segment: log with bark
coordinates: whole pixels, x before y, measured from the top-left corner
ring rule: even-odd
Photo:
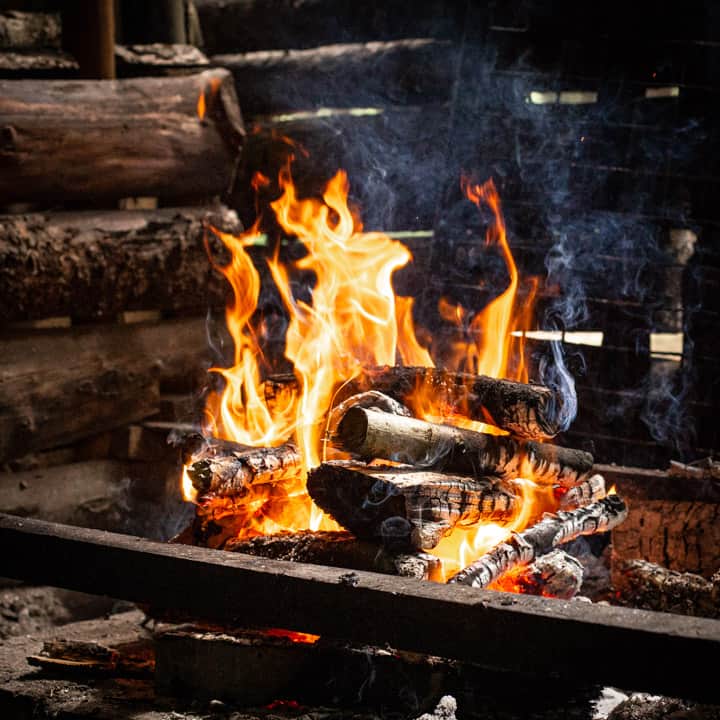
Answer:
[[[547,387],[434,368],[393,366],[385,366],[368,370],[355,381],[347,386],[340,400],[351,394],[368,389],[378,390],[405,403],[412,409],[411,393],[419,387],[449,412],[456,412],[469,418],[490,424],[523,438],[537,440],[546,440],[555,436],[561,429],[559,422],[562,399]]]
[[[335,436],[341,447],[365,459],[381,458],[451,473],[467,474],[474,476],[497,475],[509,480],[522,477],[544,484],[556,483],[565,488],[572,488],[583,480],[592,467],[593,459],[589,453],[534,441],[519,440],[511,436],[491,435],[457,427],[427,422],[371,408],[355,406],[347,410],[338,424]]]
[[[561,510],[569,510],[581,507],[592,503],[605,497],[606,491],[605,481],[602,475],[596,474],[573,487],[569,488],[561,486],[556,487],[556,493],[560,499],[559,505]]]
[[[0,49],[4,50],[14,48],[59,48],[61,39],[61,23],[59,15],[52,13],[40,13],[9,10],[0,12]]]
[[[389,549],[431,549],[455,526],[483,521],[507,522],[518,512],[518,499],[509,485],[495,478],[471,478],[420,470],[407,466],[399,467],[368,466],[337,461],[322,464],[310,471],[307,482],[308,492],[317,504],[358,537],[381,541]]]
[[[207,495],[223,498],[242,498],[247,492],[250,485],[271,484],[299,478],[302,471],[302,458],[298,449],[292,442],[274,447],[250,447],[223,441],[218,442],[214,439],[209,439],[204,447],[193,455],[192,462],[187,468],[187,473],[195,489],[201,497]]]
[[[79,72],[79,66],[76,60],[69,54],[60,50],[15,50],[0,52],[0,79],[9,79],[26,80],[34,78],[43,79],[52,78],[56,79],[77,77]]]
[[[173,44],[156,42],[147,44],[115,45],[115,58],[118,77],[159,76],[185,74],[196,72],[206,69],[210,64],[209,60],[196,46],[185,44]]]
[[[198,318],[147,324],[92,326],[4,335],[0,372],[0,463],[39,450],[56,447],[146,418],[154,413],[159,399],[159,383],[204,382],[209,361],[205,318]]]
[[[224,307],[228,284],[209,264],[204,242],[206,237],[214,249],[212,233],[207,230],[206,223],[226,232],[239,232],[241,227],[235,213],[222,206],[208,206],[151,210],[92,211],[0,216],[0,321],[24,321],[53,316],[67,315],[80,320],[111,319],[121,311],[147,309],[177,312],[205,312],[208,306]]]
[[[612,579],[617,601],[622,604],[645,609],[689,615],[716,618],[720,617],[720,571],[709,580],[693,573],[685,573],[669,570],[657,564],[642,560],[623,560],[613,556],[612,565]]]
[[[489,589],[565,599],[570,599],[578,593],[583,581],[583,567],[579,560],[558,548],[537,558],[534,562],[526,566],[518,566],[512,570],[503,574],[499,578],[489,585]]]
[[[137,78],[108,83],[97,81],[0,81],[0,195],[4,203],[21,202],[49,203],[79,201],[86,205],[137,196],[154,196],[166,201],[183,199],[203,200],[226,193],[232,184],[245,132],[231,75],[226,70],[216,69],[193,75],[170,78]],[[205,111],[201,120],[198,108],[200,97],[204,99]]]
[[[519,533],[515,533],[509,540],[498,545],[479,559],[452,577],[448,582],[469,585],[475,587],[486,587],[507,571],[519,565],[527,564],[558,546],[580,536],[608,531],[623,521],[627,515],[627,507],[618,495],[611,495],[597,502],[570,512],[561,511],[554,515],[548,515],[536,524]]]
[[[210,60],[216,65],[229,69],[233,74],[244,112],[248,115],[265,115],[324,107],[348,107],[365,108],[392,105],[443,103],[449,101],[454,80],[459,48],[446,42],[429,39],[410,39],[382,42],[336,44],[298,50],[263,50],[249,53],[215,55]]]

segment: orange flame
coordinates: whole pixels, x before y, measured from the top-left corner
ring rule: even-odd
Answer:
[[[197,103],[197,117],[202,121],[206,117],[208,103],[213,99],[219,87],[221,82],[220,78],[211,78],[209,81],[209,87],[203,88],[199,95]]]

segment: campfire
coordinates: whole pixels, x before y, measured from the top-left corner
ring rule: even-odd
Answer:
[[[574,395],[571,381],[554,388],[528,382],[529,370],[524,351],[524,332],[532,328],[532,304],[517,300],[521,280],[510,249],[498,194],[492,180],[479,184],[463,178],[462,187],[468,202],[490,215],[484,243],[504,260],[509,282],[485,308],[463,308],[443,299],[437,311],[461,324],[465,332],[438,364],[429,332],[414,329],[413,298],[395,295],[392,274],[413,259],[404,244],[380,232],[364,232],[359,213],[348,204],[348,179],[341,170],[328,182],[322,200],[297,197],[288,162],[279,175],[280,197],[270,204],[282,232],[303,244],[304,256],[292,263],[281,262],[278,251],[268,262],[269,277],[288,317],[284,353],[294,372],[273,375],[274,360],[266,351],[267,330],[257,313],[262,277],[247,251],[264,233],[259,222],[237,237],[209,228],[231,255],[229,263],[216,265],[232,287],[234,296],[225,318],[234,343],[234,365],[210,368],[223,387],[207,396],[203,437],[188,438],[182,482],[185,498],[196,504],[195,521],[179,540],[238,552],[295,552],[296,559],[322,561],[358,569],[371,569],[437,581],[568,598],[579,592],[584,572],[581,563],[562,549],[577,536],[608,531],[627,517],[625,504],[593,469],[592,455],[550,442],[572,419]],[[538,279],[527,280],[531,300]]]

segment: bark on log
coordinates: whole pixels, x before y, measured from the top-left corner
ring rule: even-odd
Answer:
[[[335,438],[342,448],[365,459],[381,458],[442,471],[476,476],[497,475],[507,480],[523,477],[542,484],[556,483],[565,488],[572,488],[583,480],[592,467],[593,459],[589,453],[538,442],[518,440],[511,436],[497,436],[401,416],[375,409],[355,406],[348,409],[338,424]]]
[[[167,44],[157,42],[149,44],[135,45],[115,45],[115,58],[118,77],[157,76],[168,76],[200,71],[211,65],[208,59],[196,46],[185,44]]]
[[[549,515],[539,522],[522,532],[514,534],[509,540],[498,545],[479,559],[452,577],[448,582],[469,585],[475,587],[486,587],[507,571],[519,565],[527,564],[558,546],[580,536],[608,531],[620,523],[627,517],[627,507],[618,495],[611,495],[593,504],[570,512],[559,511],[556,515]]]
[[[709,579],[720,566],[720,504],[707,502],[649,500],[645,501],[631,501],[627,521],[612,532],[613,551],[618,557],[625,560],[640,559],[655,563],[674,571],[695,573]]]
[[[430,39],[413,39],[388,42],[329,45],[301,50],[264,50],[250,53],[214,55],[211,59],[213,64],[229,69],[233,74],[243,110],[248,116],[264,115],[323,107],[382,107],[388,105],[416,105],[448,102],[451,97],[459,48],[449,43]]]
[[[207,222],[225,232],[238,232],[241,228],[235,213],[222,206],[208,207],[170,208],[152,211],[134,210],[0,216],[0,322],[24,321],[47,317],[68,315],[80,320],[110,319],[122,311],[146,309],[203,314],[209,305],[224,307],[228,284],[209,264],[204,242]]]
[[[20,50],[16,51],[8,51],[0,53],[0,79],[10,79],[26,80],[34,78],[55,79],[76,77],[79,72],[79,66],[76,60],[69,54],[59,50]]]
[[[192,464],[188,466],[187,472],[195,489],[201,497],[210,493],[216,497],[239,498],[246,494],[250,485],[281,483],[286,480],[298,478],[302,471],[302,458],[295,444],[288,443],[275,447],[249,447],[237,445],[235,450],[228,452],[227,446],[221,450],[214,446],[211,439],[207,447],[194,456]]]
[[[556,493],[560,495],[560,510],[566,510],[575,509],[593,503],[606,497],[606,489],[604,477],[596,474],[585,480],[574,487],[568,488],[560,487],[556,488]]]
[[[667,615],[660,624],[655,613],[616,607],[559,602],[517,594],[509,605],[506,595],[357,571],[352,583],[343,580],[337,569],[149,541],[141,538],[2,515],[0,519],[0,575],[40,584],[50,584],[190,614],[197,619],[247,626],[278,627],[332,637],[461,660],[500,670],[558,675],[611,685],[689,697],[717,698],[716,666],[706,660],[720,648],[720,626],[715,620]],[[633,647],[634,653],[618,652],[618,647]],[[462,632],[458,632],[458,618],[462,618]]]
[[[0,49],[27,48],[59,48],[61,35],[61,27],[60,16],[56,14],[25,12],[10,10],[0,12]]]
[[[520,566],[502,575],[495,581],[489,585],[489,589],[565,599],[570,599],[578,593],[583,581],[583,567],[579,560],[560,549],[556,549],[546,554],[541,556],[528,566]]]
[[[0,358],[0,463],[39,450],[58,446],[142,419],[154,413],[159,397],[159,383],[181,378],[183,382],[205,380],[208,359],[205,318],[170,321],[154,324],[91,326],[3,336],[3,352]]]
[[[232,78],[226,70],[217,69],[190,76],[171,78],[138,78],[109,83],[93,81],[0,81],[0,195],[5,203],[79,201],[85,204],[137,196],[154,196],[166,201],[185,198],[208,199],[227,192],[232,184],[244,132]],[[207,108],[203,119],[198,118],[198,101],[202,95]]]
[[[472,419],[488,423],[523,438],[538,440],[546,440],[555,436],[561,429],[558,424],[560,399],[550,389],[540,385],[528,384],[432,368],[416,367],[386,366],[367,371],[353,383],[349,383],[340,399],[365,389],[374,389],[396,398],[413,408],[408,396],[419,386],[425,388],[437,402]]]
[[[456,525],[487,521],[505,522],[510,520],[518,510],[517,498],[507,486],[496,479],[486,478],[477,479],[418,470],[414,468],[362,466],[339,462],[324,463],[310,471],[307,482],[308,492],[317,504],[358,537],[382,541],[385,546],[394,550],[403,548],[428,549],[435,547],[444,535]]]
[[[295,533],[261,536],[245,540],[230,539],[223,548],[224,550],[281,560],[286,560],[359,570],[372,571],[427,580],[440,561],[437,557],[424,553],[390,553],[372,542],[357,539],[350,532],[316,532],[304,531]]]
[[[720,617],[720,572],[715,574],[710,581],[694,573],[680,573],[643,560],[623,560],[613,557],[612,566],[612,580],[617,600],[622,604],[644,609],[695,616],[716,618]]]

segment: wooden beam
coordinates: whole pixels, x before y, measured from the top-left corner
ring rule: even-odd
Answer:
[[[189,613],[200,619],[279,627],[408,650],[472,662],[492,668],[576,677],[620,687],[712,701],[720,698],[714,663],[707,661],[720,651],[720,621],[478,590],[357,571],[353,572],[180,545],[155,543],[141,538],[0,515],[0,575],[94,593]]]

